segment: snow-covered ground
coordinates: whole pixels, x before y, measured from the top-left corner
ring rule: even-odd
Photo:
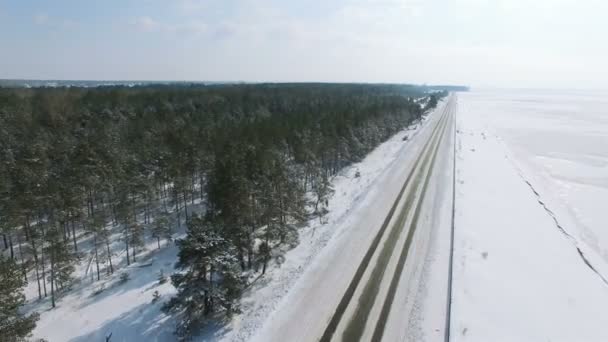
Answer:
[[[156,239],[148,239],[144,249],[138,252],[137,261],[127,266],[121,232],[116,228],[111,238],[111,244],[114,272],[111,276],[106,275],[106,263],[101,263],[101,280],[97,281],[92,251],[87,238],[79,242],[79,249],[82,259],[76,266],[74,276],[76,281],[71,291],[59,296],[56,308],[51,309],[50,297],[38,302],[37,283],[31,276],[25,292],[29,302],[26,308],[40,312],[40,318],[33,333],[33,338],[42,338],[50,342],[61,341],[103,341],[111,334],[111,342],[143,341],[174,341],[174,320],[161,311],[162,305],[176,292],[168,277],[173,273],[178,249],[174,243],[161,240],[161,249],[157,248]],[[202,208],[198,200],[189,209],[198,212]],[[176,228],[175,237],[183,236],[184,225],[181,230]],[[128,275],[128,281],[120,280],[123,273]],[[165,279],[163,283],[159,282],[161,271]],[[157,290],[159,296],[155,301],[153,296]]]
[[[457,151],[456,231],[454,265],[454,294],[452,312],[452,336],[454,341],[608,341],[606,310],[608,306],[607,262],[608,238],[608,212],[603,208],[608,201],[608,114],[605,108],[608,98],[602,93],[522,91],[484,91],[459,94]]]

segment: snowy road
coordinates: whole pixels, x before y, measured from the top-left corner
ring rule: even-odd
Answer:
[[[379,191],[369,196],[357,210],[355,222],[345,233],[336,235],[333,248],[327,248],[304,274],[255,337],[257,341],[366,341],[418,340],[431,334],[442,338],[445,326],[449,245],[441,246],[442,252],[437,254],[436,235],[441,233],[443,241],[449,241],[452,203],[452,155],[455,103],[455,96],[451,96],[428,120],[391,167],[378,185]],[[420,301],[421,293],[433,290],[432,300]]]

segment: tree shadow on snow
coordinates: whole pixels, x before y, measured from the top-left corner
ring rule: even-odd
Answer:
[[[109,297],[115,296],[125,292],[136,290],[143,292],[147,292],[159,286],[158,281],[159,274],[161,269],[168,278],[174,271],[173,263],[168,261],[171,257],[175,258],[174,254],[176,253],[176,249],[167,249],[144,260],[139,260],[139,263],[134,264],[127,268],[118,269],[112,279],[105,282],[105,288],[100,293],[96,294],[90,293],[80,304],[81,309],[96,302],[104,300]],[[122,272],[128,272],[130,279],[122,284],[119,277]],[[168,283],[171,280],[167,279]]]
[[[174,333],[176,322],[175,318],[167,315],[161,311],[163,300],[156,303],[146,303],[132,309],[113,319],[107,321],[94,331],[71,339],[68,342],[80,342],[105,341],[106,336],[112,334],[110,342],[133,342],[137,341],[156,342],[175,342],[177,338]],[[227,321],[213,321],[206,324],[196,336],[196,340],[205,341],[216,341],[228,332]]]
[[[141,341],[158,342],[175,341],[174,328],[174,320],[160,311],[162,304],[161,300],[157,303],[146,303],[132,309],[113,319],[106,321],[96,330],[86,334],[70,339],[69,342],[80,342],[105,341],[106,336],[112,333],[111,342],[124,342]]]

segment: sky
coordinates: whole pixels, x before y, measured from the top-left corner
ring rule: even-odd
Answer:
[[[608,2],[597,0],[168,0],[0,0],[0,78],[19,79],[250,81],[388,82],[393,83],[460,84],[476,87],[608,88]]]

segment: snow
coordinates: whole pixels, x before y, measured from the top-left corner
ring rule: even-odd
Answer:
[[[34,337],[47,339],[49,341],[103,341],[106,336],[112,333],[112,341],[134,341],[138,340],[155,341],[174,341],[173,326],[170,318],[160,311],[162,305],[175,291],[169,280],[163,284],[158,284],[158,278],[161,268],[166,276],[172,272],[177,250],[174,244],[157,252],[152,252],[147,257],[141,256],[137,262],[128,267],[121,267],[110,277],[93,283],[85,276],[74,290],[60,298],[55,309],[50,310],[48,300],[33,306],[40,312],[41,317],[34,332]],[[121,285],[119,278],[123,272],[129,273],[130,280]],[[156,303],[151,303],[155,290],[162,296]],[[94,292],[103,289],[99,294]]]
[[[107,276],[105,264],[101,263],[101,280],[97,282],[90,237],[79,237],[78,245],[82,260],[77,264],[74,274],[76,281],[72,290],[58,297],[56,308],[51,309],[50,296],[38,302],[37,283],[31,274],[25,292],[28,302],[27,309],[38,311],[41,316],[33,333],[34,339],[42,338],[51,342],[60,341],[104,341],[106,336],[112,334],[112,342],[122,342],[143,340],[150,341],[176,341],[173,333],[175,325],[173,318],[161,312],[162,305],[176,292],[169,279],[163,284],[159,284],[158,278],[161,270],[167,278],[174,272],[174,264],[177,260],[177,247],[174,243],[161,240],[161,249],[157,249],[156,239],[148,238],[144,247],[137,255],[137,261],[127,266],[120,226],[112,227],[111,246],[114,274]],[[199,212],[203,209],[200,200],[196,200],[194,205],[189,204],[188,211]],[[185,228],[182,224],[181,230],[175,227],[174,239],[183,236]],[[129,274],[129,280],[124,283],[119,282],[122,273]],[[156,290],[161,297],[152,304],[153,295]]]
[[[574,234],[608,262],[608,232],[605,228],[608,223],[608,213],[601,204],[608,199],[608,113],[606,109],[608,102],[608,93],[567,92],[554,93],[542,92],[518,92],[510,96],[508,101],[496,101],[496,115],[492,118],[499,134],[519,168],[533,179],[535,185],[544,197],[553,202],[551,206],[557,206],[568,214]]]
[[[608,304],[608,286],[603,279],[608,274],[606,264],[607,233],[604,229],[608,216],[598,203],[606,203],[606,162],[608,155],[608,118],[600,108],[606,101],[602,94],[537,92],[525,91],[482,91],[459,94],[457,153],[456,225],[451,336],[456,341],[608,341],[607,321],[604,312]]]

